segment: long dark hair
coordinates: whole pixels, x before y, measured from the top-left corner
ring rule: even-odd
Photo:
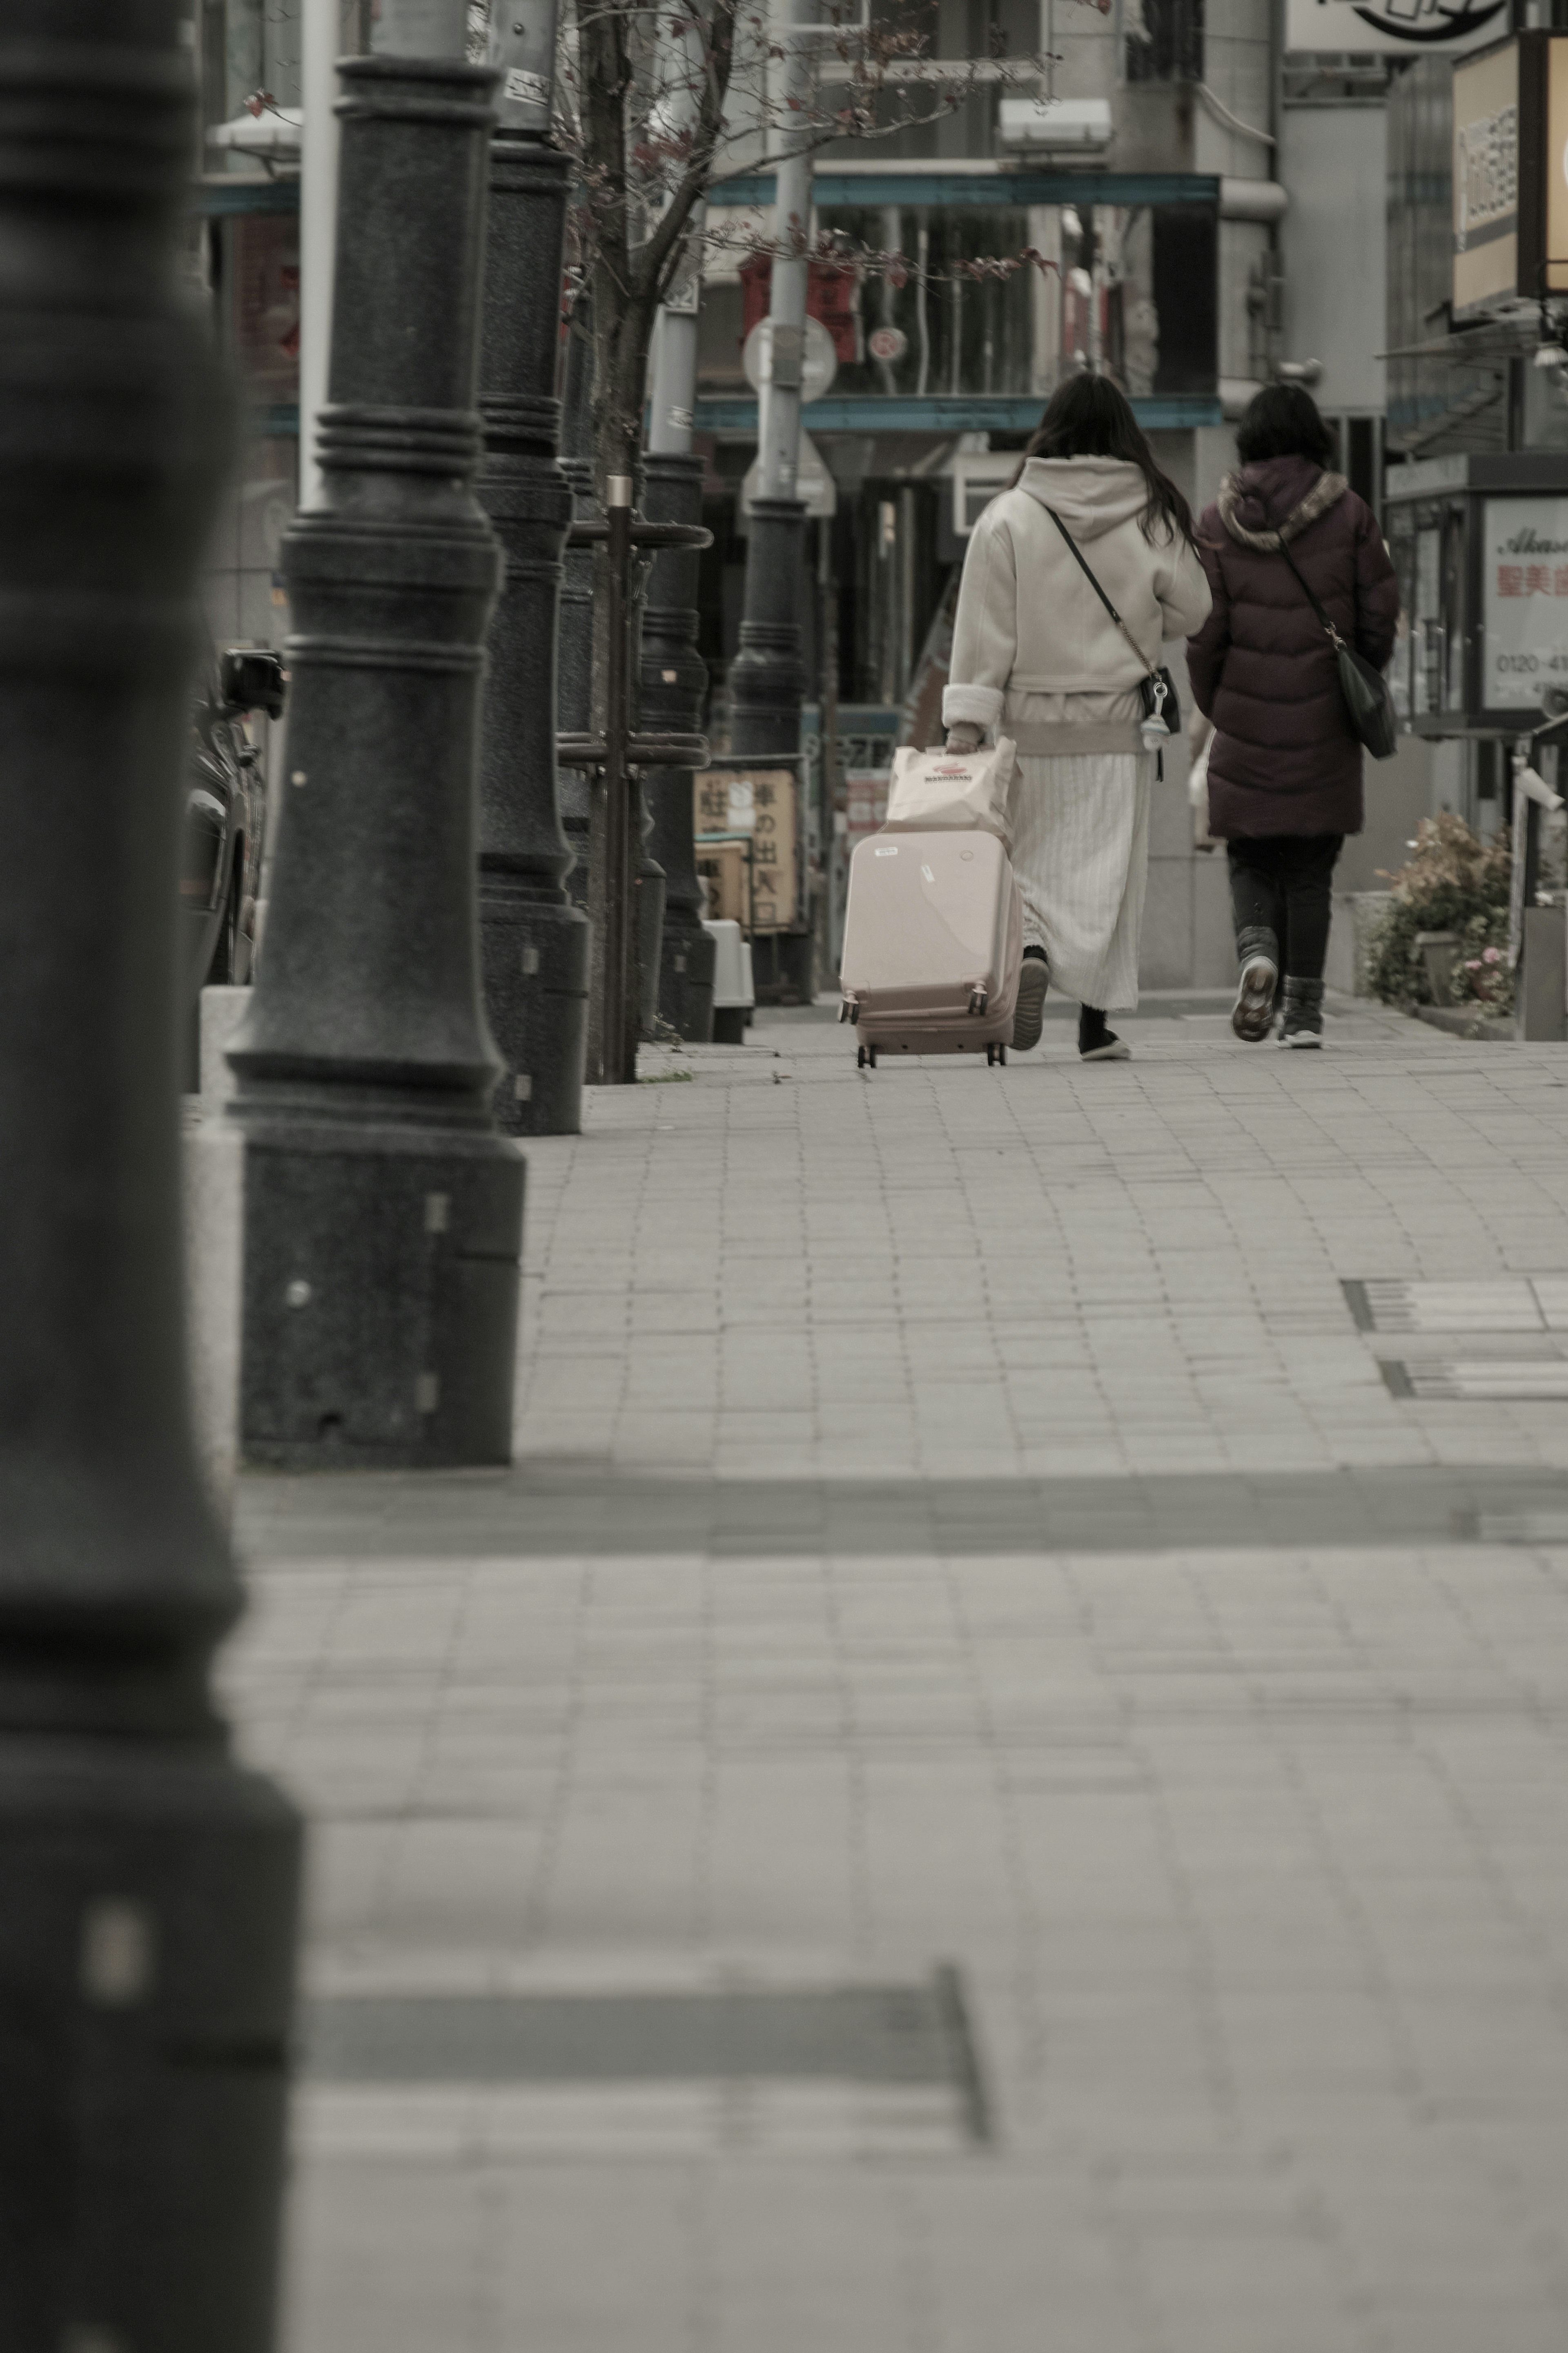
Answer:
[[[1108,376],[1080,372],[1067,378],[1050,397],[1039,426],[1026,447],[1026,458],[1099,457],[1131,462],[1141,470],[1148,487],[1148,500],[1140,521],[1144,538],[1152,540],[1156,526],[1163,525],[1167,536],[1193,542],[1194,527],[1190,506],[1181,491],[1161,469],[1126,397]]]
[[[1237,448],[1243,464],[1298,454],[1325,468],[1334,455],[1331,436],[1310,394],[1301,385],[1276,382],[1260,389],[1250,401],[1237,432]]]

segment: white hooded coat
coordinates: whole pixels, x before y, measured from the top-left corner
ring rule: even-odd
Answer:
[[[1141,527],[1149,491],[1142,470],[1129,460],[1089,458],[1027,459],[1018,484],[989,502],[972,533],[962,579],[943,714],[944,724],[972,723],[1012,735],[1026,756],[1141,752],[1139,681],[1159,660],[1162,642],[1194,635],[1210,613],[1211,595],[1202,564],[1190,543],[1156,522],[1148,539]],[[1050,516],[1059,512],[1144,657],[1142,663],[1110,618]]]
[[[943,722],[996,729],[1017,742],[1019,760],[1013,801],[1013,862],[1024,902],[1026,943],[1045,950],[1054,987],[1104,1012],[1137,1006],[1139,942],[1147,879],[1149,796],[1155,764],[1139,734],[1140,681],[1158,663],[1163,641],[1194,634],[1210,612],[1209,585],[1195,550],[1157,523],[1148,539],[1140,525],[1149,494],[1142,470],[1127,460],[1029,459],[1017,485],[990,502],[973,533],[962,578]],[[1059,512],[1136,643],[1129,645],[1088,582],[1047,509]]]

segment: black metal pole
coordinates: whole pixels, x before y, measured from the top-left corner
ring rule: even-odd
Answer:
[[[521,1154],[495,1132],[489,1102],[498,1067],[480,1007],[476,881],[476,761],[484,643],[500,574],[499,544],[471,493],[481,435],[475,406],[482,248],[494,75],[457,62],[384,55],[345,60],[331,395],[319,436],[325,505],[301,514],[286,537],[284,567],[293,617],[289,749],[266,954],[253,1003],[231,1052],[247,1145],[242,1443],[252,1461],[308,1466],[346,1461],[429,1466],[509,1461],[524,1173]]]
[[[186,1397],[175,1020],[178,789],[197,645],[196,582],[228,454],[231,407],[174,269],[195,101],[184,0],[11,0],[0,55],[0,2345],[20,2353],[93,2347],[163,2353],[267,2353],[271,2344],[300,1845],[298,1819],[270,1785],[237,1767],[209,1688],[209,1659],[242,1603],[229,1546],[196,1480]]]
[[[792,759],[799,754],[805,667],[800,613],[806,507],[800,500],[759,496],[752,501],[743,614],[738,652],[728,674],[732,712],[731,743],[735,754],[762,765],[771,759]],[[808,932],[774,937],[775,968],[787,994],[809,1003],[812,990],[813,939]],[[805,856],[805,824],[798,855]]]
[[[563,886],[573,858],[560,822],[555,757],[557,614],[563,543],[574,497],[555,456],[560,408],[555,394],[563,248],[570,166],[565,154],[503,121],[491,150],[481,375],[486,448],[478,492],[506,552],[505,583],[490,634],[480,768],[479,892],[486,1010],[505,1068],[494,1099],[498,1126],[517,1135],[579,1131],[588,1009],[589,925]]]
[[[627,765],[627,739],[630,730],[629,664],[630,564],[633,484],[628,477],[613,476],[605,486],[608,526],[605,756],[602,771],[605,822],[605,946],[603,1025],[605,1084],[628,1083],[635,1079],[637,1035],[637,932],[632,878],[641,848],[637,780]]]
[[[752,502],[743,610],[738,651],[728,675],[732,713],[732,749],[740,757],[759,760],[798,754],[804,681],[804,656],[799,611],[806,507],[801,500],[758,496]]]
[[[665,767],[647,770],[644,783],[653,815],[652,849],[666,876],[663,938],[658,983],[658,1008],[664,1019],[688,1042],[711,1040],[714,945],[701,921],[702,895],[694,860],[694,770]],[[700,551],[694,546],[662,551],[654,561],[644,608],[641,660],[641,723],[651,732],[694,732],[700,724],[708,671],[697,650]],[[681,454],[652,451],[645,457],[644,508],[648,521],[698,524],[701,516],[702,459]]]
[[[592,695],[595,554],[591,545],[574,545],[565,549],[558,608],[558,723],[561,732],[586,738],[593,724]],[[574,497],[573,522],[588,522],[599,518],[593,475],[592,395],[595,371],[590,295],[584,290],[573,303],[566,340],[561,469]],[[575,860],[564,881],[574,902],[587,912],[591,883],[590,838],[593,788],[588,769],[568,765],[559,770],[563,831]]]

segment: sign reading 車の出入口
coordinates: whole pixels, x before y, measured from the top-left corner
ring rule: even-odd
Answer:
[[[712,769],[696,775],[694,825],[700,859],[717,845],[713,837],[740,837],[750,845],[750,908],[747,914],[735,913],[750,931],[775,932],[792,929],[799,919],[801,905],[800,839],[796,781],[791,769],[758,769],[747,774]]]
[[[1481,702],[1489,711],[1540,709],[1549,687],[1568,687],[1568,497],[1489,498],[1485,502],[1482,572],[1484,636]]]

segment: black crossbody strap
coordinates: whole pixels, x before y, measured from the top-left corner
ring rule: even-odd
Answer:
[[[1282,533],[1277,533],[1276,537],[1278,552],[1283,555],[1298,583],[1306,596],[1322,628],[1337,649],[1342,647],[1343,641],[1329,618],[1322,605],[1305,579],[1290,553]]]
[[[1137,657],[1150,678],[1157,678],[1158,672],[1154,665],[1150,664],[1085,557],[1070,532],[1057,511],[1047,506],[1047,510],[1105,609]]]

